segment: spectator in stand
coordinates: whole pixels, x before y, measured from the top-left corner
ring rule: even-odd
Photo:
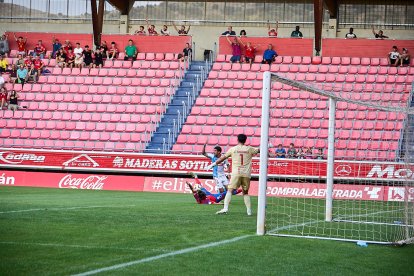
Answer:
[[[304,159],[314,159],[313,152],[312,154],[312,149],[309,147],[304,147],[303,154]]]
[[[6,58],[2,55],[0,55],[0,71],[1,73],[5,73],[7,71],[9,64],[7,58]]]
[[[74,67],[75,59],[76,56],[75,55],[73,52],[72,48],[69,48],[66,56],[66,66],[72,68]]]
[[[350,28],[349,31],[345,36],[346,39],[355,39],[357,38],[356,33],[355,35],[353,31],[355,30],[352,28]]]
[[[5,83],[5,80],[0,72],[0,88],[4,88],[3,87]]]
[[[192,49],[189,43],[186,43],[186,47],[184,48],[182,53],[178,55],[178,59],[182,61],[190,59],[191,61],[192,57]]]
[[[105,50],[101,53],[103,54],[103,58],[105,59],[107,58],[108,50],[108,46],[106,41],[104,39],[103,41],[102,39],[101,44],[99,48],[103,48]]]
[[[65,42],[62,47],[66,55],[67,54],[70,47],[72,50],[72,45],[70,41],[69,40],[65,40]]]
[[[172,22],[173,26],[178,33],[178,35],[187,35],[189,33],[191,25],[189,23],[188,29],[187,27],[187,30],[185,25],[181,25],[181,27],[182,28],[178,29],[174,22]]]
[[[229,35],[231,36],[235,36],[236,34],[236,32],[232,30],[232,26],[229,26],[227,30],[228,31],[223,32],[222,35],[225,36]]]
[[[243,39],[239,39],[240,43],[242,44],[245,49],[245,62],[250,64],[250,66],[253,62],[255,58],[255,52],[257,48],[252,46],[251,42],[247,42],[247,45],[244,44],[242,40]]]
[[[132,39],[131,38],[128,42],[128,44],[125,48],[125,55],[124,60],[127,60],[132,59],[134,61],[136,60],[137,54],[138,53],[137,48],[133,43]]]
[[[46,53],[46,49],[42,43],[42,40],[39,40],[34,49],[33,54],[34,57],[39,56],[42,60],[45,57]]]
[[[263,56],[262,64],[268,63],[267,64],[271,65],[271,64],[278,55],[277,54],[272,48],[273,48],[272,44],[268,44],[268,49],[265,50]]]
[[[293,143],[290,143],[289,147],[287,151],[287,158],[297,158],[297,152]]]
[[[18,69],[16,65],[17,64],[13,64],[9,70],[8,71],[9,75],[10,73],[10,83],[15,83],[17,79],[17,69]]]
[[[282,144],[279,144],[275,151],[276,157],[277,158],[286,158],[286,151],[283,147]]]
[[[22,54],[20,55],[25,56],[26,54],[26,50],[27,36],[24,40],[22,36],[16,37],[16,35],[14,32],[14,37],[16,41],[17,45],[17,54]]]
[[[298,148],[297,154],[297,158],[300,159],[305,159],[305,154],[306,148],[304,147],[300,148]]]
[[[400,56],[400,64],[401,66],[405,65],[410,66],[410,63],[411,57],[409,53],[407,48],[403,48],[402,54]]]
[[[161,34],[165,36],[169,36],[170,34],[170,30],[169,32],[168,27],[167,25],[163,25],[163,27],[160,32]]]
[[[324,160],[325,158],[324,154],[323,153],[323,149],[321,148],[320,147],[317,151],[316,156],[315,154],[315,159],[320,160]]]
[[[82,53],[76,53],[75,55],[74,66],[77,68],[82,68],[84,63],[84,61],[83,50]]]
[[[233,43],[229,38],[229,35],[227,35],[226,38],[229,44],[231,45],[232,49],[232,57],[230,58],[230,62],[233,63],[240,63],[241,61],[241,47],[237,37],[234,37]]]
[[[153,36],[159,35],[158,34],[155,29],[155,25],[150,25],[148,21],[149,20],[146,20],[148,31],[148,35]]]
[[[18,108],[18,99],[19,95],[17,94],[15,90],[12,90],[12,91],[9,97],[9,103],[8,108],[9,110],[13,110],[13,112],[17,110]]]
[[[28,70],[22,63],[17,70],[17,76],[16,83],[21,83],[22,85],[27,81],[28,77]]]
[[[66,64],[67,56],[65,52],[63,47],[61,48],[60,48],[56,54],[56,64],[57,66],[62,68],[66,67]]]
[[[6,89],[5,87],[1,87],[0,90],[0,110],[2,110],[4,106],[5,108],[7,105],[7,94],[8,94]]]
[[[35,83],[37,82],[39,76],[43,73],[44,65],[38,54],[33,62],[34,71],[35,70],[36,70],[36,74]]]
[[[56,58],[56,54],[62,46],[62,45],[59,41],[59,40],[54,37],[56,36],[53,36],[52,41],[52,51],[51,58]]]
[[[33,64],[33,57],[29,55],[24,62],[26,68],[27,66],[28,70]]]
[[[135,31],[135,35],[146,35],[146,32],[144,26],[140,26],[139,28],[140,29]]]
[[[24,59],[22,55],[20,53],[17,57],[16,63],[15,63],[18,68],[22,63],[24,66]]]
[[[271,24],[268,20],[268,25],[267,23],[268,29],[268,36],[271,37],[277,37],[278,35],[278,27],[279,23],[280,22],[276,21],[276,27],[274,28],[271,27]]]
[[[375,38],[380,39],[389,38],[389,37],[384,35],[382,30],[379,30],[378,33],[375,31],[374,26],[372,26],[372,31],[375,37]]]
[[[95,61],[93,67],[95,68],[97,67],[101,68],[103,65],[103,54],[104,48],[99,48],[99,49],[95,51]]]
[[[4,32],[4,34],[0,36],[0,55],[5,55],[7,57],[9,53],[10,50],[9,45],[8,38],[8,34],[5,34]]]
[[[294,38],[302,38],[303,36],[302,32],[300,30],[300,26],[296,26],[295,30],[293,32],[292,30],[291,37]]]
[[[27,64],[28,73],[26,82],[30,81],[31,79],[35,84],[37,80],[37,70],[35,70],[33,64],[29,64],[28,66]]]
[[[89,47],[88,45],[85,45],[83,53],[85,66],[86,66],[90,68],[91,67],[93,63],[92,52]]]
[[[118,55],[118,51],[119,52],[116,46],[116,44],[117,43],[113,42],[112,41],[111,46],[108,50],[108,55],[107,55],[109,60],[116,59]]]
[[[83,49],[81,47],[79,41],[78,43],[77,41],[76,46],[73,50],[73,52],[75,55],[80,54],[82,55],[83,53]]]
[[[229,26],[227,30],[228,31],[223,32],[222,35],[225,36],[229,35],[231,36],[235,36],[236,34],[236,32],[232,30],[232,26]]]
[[[246,37],[247,35],[247,34],[245,30],[241,30],[240,33],[240,37]]]
[[[390,66],[398,66],[398,64],[400,60],[400,52],[399,54],[397,46],[393,46],[391,52],[389,52],[388,57]]]

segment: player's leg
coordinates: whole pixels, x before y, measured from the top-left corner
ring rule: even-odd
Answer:
[[[200,180],[198,178],[197,174],[196,174],[193,172],[188,172],[188,174],[192,176],[195,180],[195,182],[201,186],[202,185]]]
[[[250,183],[250,178],[246,177],[241,177],[240,181],[241,183],[243,195],[244,202],[246,207],[247,215],[251,216],[252,215],[251,204],[250,196],[248,194]]]
[[[223,183],[222,177],[216,177],[215,176],[214,181],[215,179],[216,189],[218,193],[222,193],[227,190],[226,189]]]
[[[233,195],[233,190],[237,189],[239,185],[239,177],[236,176],[236,177],[233,176],[228,187],[228,192],[227,190],[226,196],[224,200],[224,205],[223,209],[215,213],[218,214],[225,214],[228,212],[228,208],[231,201],[232,193]]]

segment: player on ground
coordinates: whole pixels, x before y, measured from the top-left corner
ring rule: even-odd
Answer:
[[[249,216],[252,215],[250,198],[248,194],[250,183],[251,172],[252,162],[252,158],[255,154],[259,153],[259,148],[255,148],[250,146],[246,146],[245,143],[247,139],[247,136],[243,134],[239,134],[237,137],[238,141],[238,145],[229,149],[227,153],[216,161],[207,167],[207,170],[209,170],[213,167],[221,163],[225,160],[230,157],[232,158],[232,170],[231,179],[230,183],[228,187],[228,192],[224,200],[224,208],[215,214],[227,214],[232,195],[234,190],[241,186],[242,188],[244,198],[244,202]]]
[[[215,194],[211,193],[206,189],[203,187],[201,182],[198,178],[196,174],[192,172],[188,173],[193,176],[198,187],[198,188],[193,187],[190,183],[186,182],[187,186],[189,187],[192,192],[194,197],[196,200],[198,204],[217,204],[219,203],[225,198],[227,191],[225,191]],[[243,190],[239,189],[233,191],[233,194],[237,194],[243,192],[241,191]]]
[[[220,193],[227,191],[227,187],[229,183],[228,179],[225,173],[225,171],[227,171],[229,164],[227,160],[225,160],[222,164],[213,167],[213,177],[215,181],[216,187]],[[206,153],[206,144],[204,144],[202,151],[202,155],[203,155],[208,158],[213,162],[217,161],[222,155],[222,149],[219,145],[214,147],[214,152],[212,153]]]

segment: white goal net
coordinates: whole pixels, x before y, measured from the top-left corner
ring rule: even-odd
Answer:
[[[353,82],[295,80],[295,76],[282,75],[265,72],[263,78],[263,99],[261,137],[261,152],[269,151],[269,155],[261,154],[257,234],[262,234],[391,244],[412,242],[414,237],[414,129],[413,110],[410,106],[413,94],[411,83],[402,83],[398,86],[375,88],[376,83],[372,83],[372,89],[363,83],[357,88]]]

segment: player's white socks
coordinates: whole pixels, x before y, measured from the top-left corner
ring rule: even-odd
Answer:
[[[224,200],[224,206],[223,210],[224,210],[228,211],[228,207],[231,200],[232,193],[231,192],[227,192]]]
[[[243,196],[245,205],[247,210],[247,214],[250,215],[252,215],[251,206],[251,202],[250,197],[249,195],[245,195]]]

